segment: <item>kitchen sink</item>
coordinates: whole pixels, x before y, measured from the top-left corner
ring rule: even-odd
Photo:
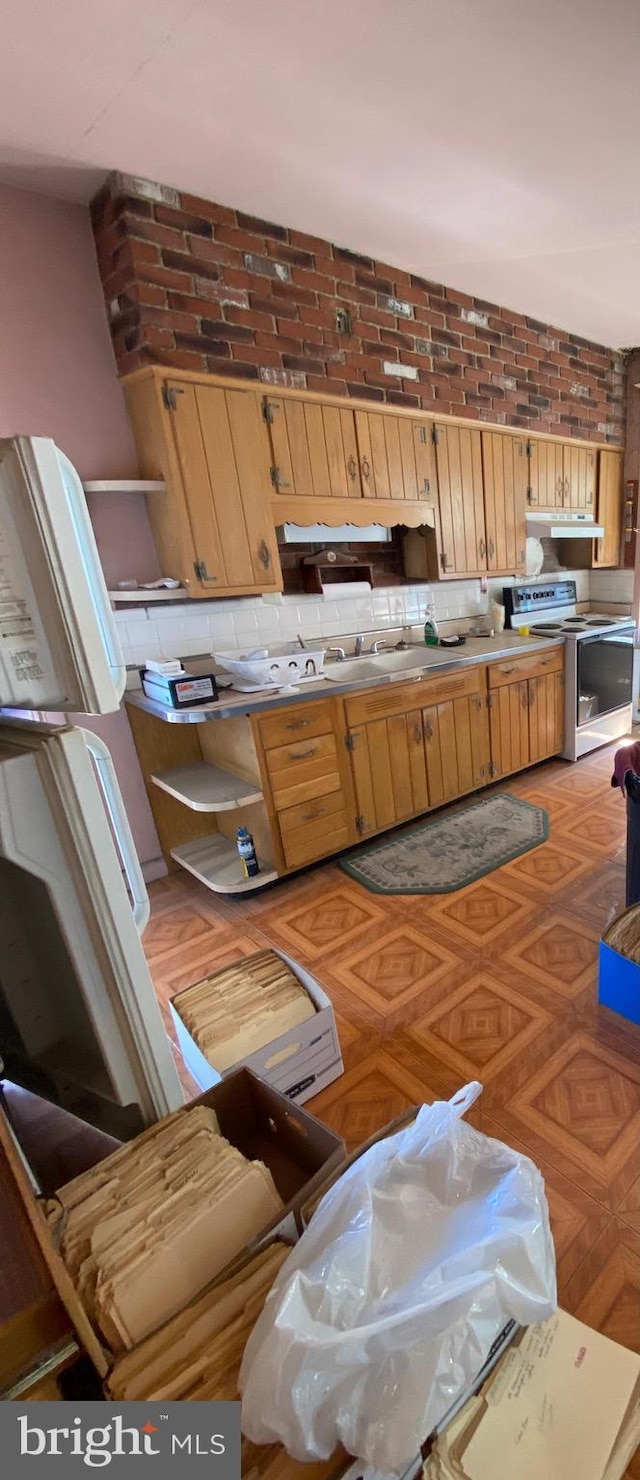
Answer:
[[[367,654],[351,660],[333,662],[322,670],[324,678],[334,683],[349,683],[405,673],[417,672],[452,661],[452,654],[450,649],[429,648],[422,645],[417,645],[406,651],[390,651],[372,655]]]

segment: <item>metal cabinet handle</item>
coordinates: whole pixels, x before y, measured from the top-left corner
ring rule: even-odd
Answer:
[[[427,720],[425,723],[424,731],[427,741],[431,741],[433,737],[433,728],[430,721]]]
[[[493,540],[489,538],[488,549],[490,558],[494,558],[493,557],[495,553],[495,548]]]
[[[550,656],[540,660],[541,666],[547,666],[554,660]]]
[[[515,665],[510,665],[508,666],[502,665],[499,671],[505,675],[511,674],[517,670]]]
[[[325,814],[326,808],[324,807],[320,807],[308,813],[302,814],[302,819],[304,822],[315,820]]]
[[[316,746],[302,752],[291,752],[290,755],[291,760],[304,760],[312,758],[317,752],[317,746]]]
[[[414,742],[417,744],[421,744],[423,739],[423,732],[421,726],[417,721],[414,726],[413,733]]]
[[[357,469],[357,465],[356,460],[353,454],[351,454],[348,459],[347,466],[349,474],[352,479],[356,479]]]
[[[481,559],[484,559],[486,555],[486,545],[484,539],[481,538],[479,542],[479,552]]]
[[[267,544],[266,540],[262,539],[258,548],[258,557],[265,570],[269,569],[271,562],[271,553]]]
[[[528,699],[527,686],[528,685],[524,684],[521,689],[521,704],[523,708],[527,708],[529,700]]]
[[[311,724],[311,719],[305,718],[287,722],[285,726],[286,730],[298,730]]]
[[[370,476],[371,468],[368,460],[365,456],[362,460],[361,466],[363,477],[368,481]]]
[[[443,550],[440,555],[440,560],[441,568],[445,571],[452,567],[452,562]]]

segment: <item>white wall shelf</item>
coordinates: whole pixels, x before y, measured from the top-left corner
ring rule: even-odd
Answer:
[[[141,493],[166,492],[166,483],[162,480],[146,480],[133,478],[111,480],[92,480],[83,482],[84,493]]]
[[[216,812],[227,811],[262,801],[264,795],[253,783],[249,783],[220,768],[203,761],[198,761],[157,775],[152,773],[151,778],[156,785],[174,797],[184,805],[197,812]]]
[[[154,603],[189,600],[188,593],[184,587],[170,589],[166,588],[151,590],[140,588],[134,590],[118,589],[108,591],[108,596],[114,604],[136,604],[143,605]]]
[[[171,856],[181,865],[212,891],[223,894],[239,894],[263,887],[277,879],[278,872],[272,865],[259,860],[261,872],[256,876],[248,879],[244,876],[235,841],[227,839],[219,834],[209,836],[182,844],[171,850]]]

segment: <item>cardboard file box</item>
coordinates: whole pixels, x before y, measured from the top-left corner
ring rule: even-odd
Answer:
[[[599,956],[598,1002],[635,1023],[640,1025],[640,965],[624,956],[601,940]]]
[[[344,1160],[345,1150],[342,1139],[310,1114],[244,1068],[226,1076],[224,1080],[191,1103],[211,1106],[215,1110],[221,1134],[250,1160],[259,1159],[268,1167],[284,1206],[247,1246],[239,1248],[230,1265],[216,1275],[209,1288],[218,1284],[239,1259],[260,1248],[276,1231],[294,1239],[301,1228],[301,1205],[330,1170],[334,1169]],[[117,1357],[93,1325],[81,1301],[58,1248],[58,1230],[35,1193],[33,1183],[6,1117],[0,1112],[0,1142],[54,1284],[76,1330],[78,1338],[103,1379],[112,1368]],[[55,1198],[48,1203],[49,1214],[55,1206]],[[211,1213],[212,1229],[215,1225],[215,1207]]]
[[[201,1089],[207,1089],[219,1083],[238,1068],[246,1067],[297,1104],[302,1104],[336,1079],[344,1072],[333,1007],[328,996],[313,976],[284,952],[273,951],[291,969],[317,1009],[312,1018],[288,1031],[221,1074],[209,1063],[180,1016],[180,992],[170,1001],[170,1009],[180,1048],[188,1068]]]

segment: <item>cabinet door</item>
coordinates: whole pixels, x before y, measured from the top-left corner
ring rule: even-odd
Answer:
[[[358,810],[358,830],[361,835],[387,828],[427,810],[429,804],[421,711],[416,710],[372,722],[350,731],[351,758]]]
[[[171,422],[195,551],[195,575],[202,592],[206,594],[282,590],[280,563],[270,507],[270,487],[268,479],[268,446],[257,400],[253,393],[202,384],[178,382],[167,384],[174,401]]]
[[[528,680],[529,747],[529,759],[531,764],[558,753],[563,749],[564,731],[564,673],[557,671],[547,674]]]
[[[366,498],[434,503],[436,486],[433,442],[429,425],[388,414],[363,412],[357,411],[355,417],[362,491]]]
[[[426,707],[422,714],[425,743],[429,804],[432,809],[482,786],[488,779],[489,742],[486,705],[482,695],[471,695]]]
[[[523,680],[503,685],[490,693],[490,725],[492,776],[497,778],[525,768],[530,762],[529,721],[529,689],[534,680]]]
[[[586,510],[593,515],[595,499],[596,452],[567,442],[564,446],[563,461],[563,507],[567,508]]]
[[[604,526],[605,535],[594,542],[594,552],[593,565],[597,567],[617,567],[620,562],[622,523],[622,453],[615,451],[600,451],[599,458],[598,491],[597,500],[597,522]]]
[[[531,440],[528,444],[529,466],[529,477],[527,498],[530,506],[542,510],[562,507],[563,499],[564,476],[563,444],[544,440]]]
[[[525,571],[526,509],[528,469],[525,440],[521,438],[499,433],[482,432],[482,442],[488,571],[495,572],[521,573]]]
[[[440,566],[443,574],[460,575],[485,573],[487,569],[487,558],[484,502],[481,431],[440,424],[434,427],[440,518]]]
[[[354,414],[352,410],[286,398],[279,399],[265,398],[264,408],[270,436],[272,457],[271,479],[275,492],[302,498],[360,497],[362,492],[360,478]]]

